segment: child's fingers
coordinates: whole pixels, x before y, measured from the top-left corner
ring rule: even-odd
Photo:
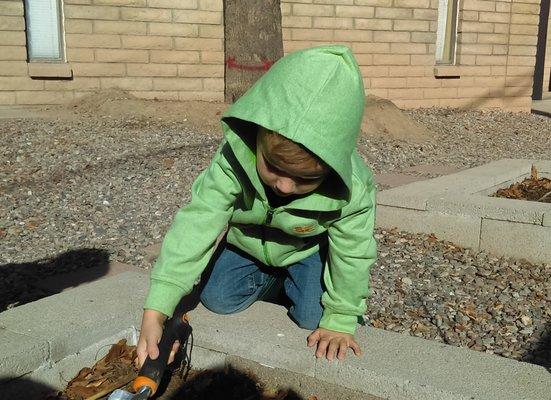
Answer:
[[[318,330],[316,330],[310,334],[307,339],[307,346],[310,347],[314,346],[320,339],[320,334]]]
[[[156,360],[159,355],[158,343],[158,339],[154,336],[149,336],[151,337],[146,338],[147,344],[147,354],[150,358],[154,360],[155,358]]]
[[[333,361],[335,358],[339,349],[339,341],[337,338],[333,338],[335,339],[330,340],[326,356],[329,361]]]
[[[139,339],[136,349],[136,352],[137,356],[134,362],[137,368],[140,368],[143,364],[147,355],[146,343],[144,338],[140,337],[140,341]]]
[[[175,356],[179,349],[180,343],[178,340],[176,340],[172,347],[170,355],[169,354],[168,364],[171,364],[174,360]]]
[[[357,356],[361,356],[362,352],[361,349],[357,343],[353,340],[351,340],[349,344],[349,347],[353,350],[355,355]]]
[[[318,346],[315,355],[318,358],[324,357],[326,354],[327,349],[329,342],[326,340],[321,340],[318,342]]]
[[[341,361],[345,359],[347,351],[349,346],[348,345],[345,341],[341,341],[340,344],[337,357]]]

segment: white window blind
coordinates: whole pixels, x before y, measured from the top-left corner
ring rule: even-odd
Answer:
[[[25,6],[27,37],[28,52],[30,60],[63,60],[63,47],[61,33],[61,17],[60,0],[25,0]]]
[[[439,0],[438,9],[437,41],[436,44],[436,62],[443,64],[455,64],[456,43],[458,19],[459,0]]]

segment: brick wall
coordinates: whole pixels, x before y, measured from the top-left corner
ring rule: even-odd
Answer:
[[[344,43],[352,48],[359,62],[367,92],[393,100],[401,107],[437,106],[468,107],[502,107],[513,110],[529,111],[530,106],[540,0],[461,0],[461,5],[456,66],[435,67],[435,50],[438,0],[282,0],[284,48],[286,52],[324,43]],[[62,103],[93,90],[120,87],[144,98],[223,100],[224,72],[222,0],[64,0],[67,58],[74,74],[74,80],[52,80],[30,79],[27,70],[23,10],[23,0],[1,0],[0,5],[0,104]],[[460,79],[441,79],[456,76]]]
[[[367,92],[393,100],[399,107],[439,106],[464,107],[503,107],[513,110],[529,111],[530,106],[540,0],[508,0],[504,1],[464,0],[460,2],[459,29],[456,66],[438,69],[438,74],[444,76],[459,75],[460,79],[435,79],[435,51],[438,0],[282,0],[284,47],[286,52],[322,43],[339,42],[349,45],[355,53],[363,75]]]
[[[31,79],[27,71],[25,25],[23,14],[23,0],[1,0],[0,5],[0,104],[52,104],[65,102],[94,90],[118,87],[144,98],[179,99],[223,100],[224,72],[222,0],[64,0],[66,50],[67,60],[73,71],[74,78],[70,80],[53,80]]]

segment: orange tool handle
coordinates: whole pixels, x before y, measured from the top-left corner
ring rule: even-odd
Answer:
[[[165,321],[162,337],[158,345],[159,349],[159,355],[154,361],[148,356],[139,372],[138,376],[133,383],[133,388],[136,393],[144,386],[151,389],[150,397],[156,392],[167,365],[169,356],[173,345],[176,340],[179,340],[181,344],[185,343],[192,331],[192,329],[188,322],[187,316],[180,313]]]

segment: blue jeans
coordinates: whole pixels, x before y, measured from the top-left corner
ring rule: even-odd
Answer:
[[[321,304],[323,264],[319,252],[314,254],[287,268],[269,267],[228,244],[222,251],[215,253],[215,257],[219,254],[218,258],[214,260],[212,271],[200,295],[200,300],[207,309],[219,314],[228,314],[242,311],[258,300],[267,300],[284,294],[288,304],[288,315],[302,328],[313,330],[317,328],[322,315],[323,308]]]

